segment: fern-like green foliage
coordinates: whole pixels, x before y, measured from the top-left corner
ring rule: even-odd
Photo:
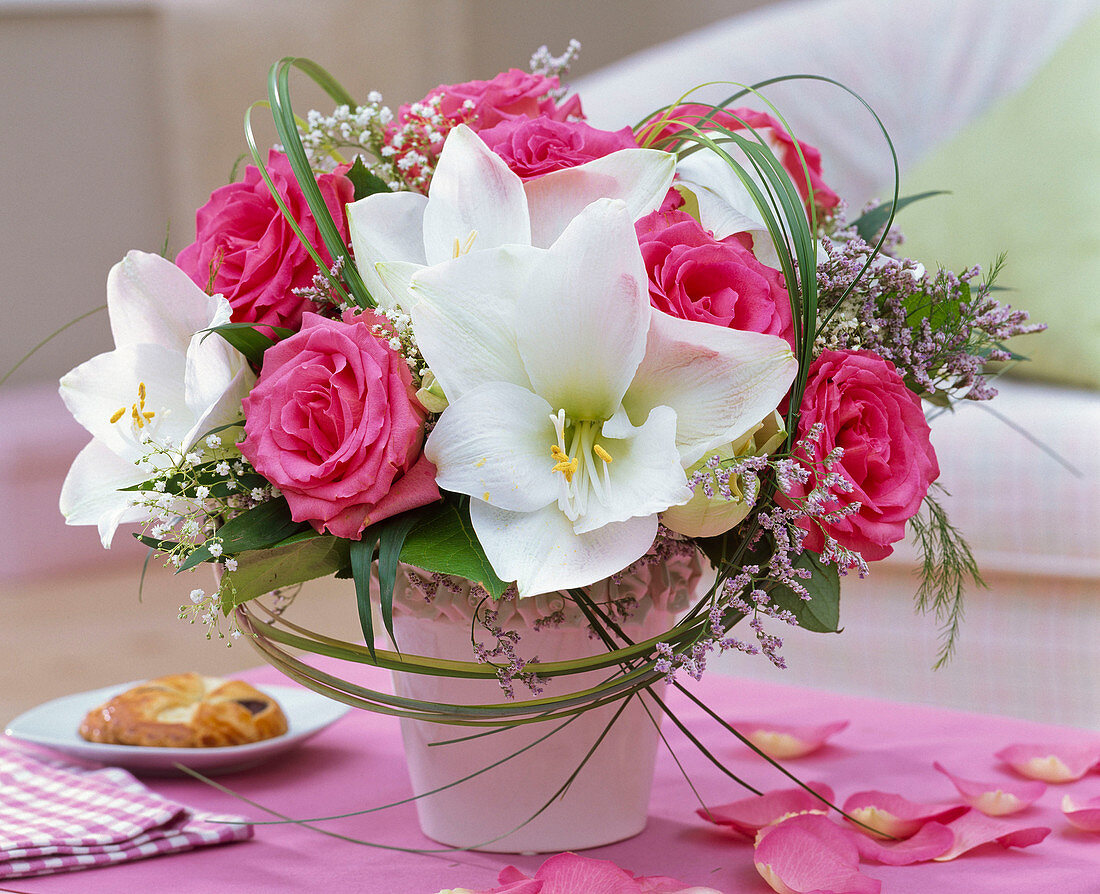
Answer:
[[[940,668],[950,660],[955,648],[963,615],[963,599],[968,585],[986,587],[971,551],[960,531],[951,524],[944,509],[933,496],[927,495],[924,501],[924,509],[911,518],[909,523],[922,552],[921,582],[915,597],[917,609],[924,613],[933,613],[941,627],[942,641],[935,667]]]

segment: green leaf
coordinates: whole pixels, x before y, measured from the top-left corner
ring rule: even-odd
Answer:
[[[891,215],[891,202],[885,202],[872,209],[853,222],[858,235],[867,242],[871,242],[874,237],[887,223]],[[944,190],[932,190],[900,198],[893,209],[894,214],[910,204],[937,195],[950,193]]]
[[[391,191],[390,187],[379,177],[367,168],[361,156],[357,156],[351,167],[346,173],[347,178],[351,181],[354,187],[354,197],[357,201],[373,194]]]
[[[226,614],[235,606],[279,588],[330,575],[348,563],[348,541],[329,535],[321,535],[311,530],[291,537],[269,549],[244,553],[237,557],[237,570],[223,574],[221,589],[221,608]]]
[[[273,339],[256,329],[251,323],[230,323],[204,330],[205,333],[218,333],[224,340],[241,353],[255,366],[261,366],[264,352],[276,343]],[[285,337],[293,334],[293,330],[280,327],[267,327],[281,337]]]
[[[306,523],[293,521],[286,499],[281,497],[261,504],[237,516],[218,529],[217,536],[223,546],[223,554],[228,555],[274,547],[291,536],[308,528]],[[180,572],[214,559],[208,548],[204,546],[194,550],[180,567]]]
[[[461,576],[477,583],[495,598],[500,598],[507,586],[495,573],[474,533],[468,510],[468,499],[442,501],[429,507],[409,533],[400,552],[401,561],[427,571]]]
[[[393,628],[393,598],[399,558],[403,545],[409,532],[419,521],[419,513],[409,512],[388,520],[379,533],[378,572],[380,587],[380,604],[382,619],[393,643],[397,646]]]
[[[354,580],[358,613],[364,639],[372,660],[377,660],[374,644],[373,621],[370,600],[370,582],[371,566],[379,541],[377,537],[369,539],[364,535],[359,541],[349,541],[351,569]]]
[[[795,568],[809,568],[813,576],[801,582],[811,596],[810,601],[804,601],[801,596],[785,585],[780,585],[769,591],[771,602],[779,608],[791,611],[796,617],[800,626],[809,631],[826,633],[839,632],[839,610],[840,588],[839,574],[835,565],[825,565],[816,554],[807,551],[800,554],[792,563]]]

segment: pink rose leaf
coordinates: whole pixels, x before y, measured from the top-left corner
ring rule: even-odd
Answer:
[[[859,852],[849,833],[825,817],[817,814],[801,814],[787,819],[763,831],[758,840],[754,854],[754,863],[761,877],[779,894],[879,894],[882,882],[859,873]]]
[[[949,823],[948,827],[954,835],[954,845],[946,852],[933,859],[939,862],[952,860],[969,851],[986,844],[996,842],[1005,847],[1026,847],[1039,843],[1051,833],[1051,828],[1038,826],[1026,827],[1015,826],[1009,821],[987,816],[976,810],[969,810],[967,813]]]
[[[1046,785],[1041,782],[1024,782],[1008,783],[975,781],[956,776],[937,762],[932,766],[951,780],[965,803],[989,816],[1001,816],[1020,812],[1028,807],[1041,797],[1046,790]]]
[[[850,832],[861,856],[888,865],[907,865],[931,860],[947,852],[954,845],[955,836],[948,827],[939,822],[929,821],[912,837],[898,842],[889,843],[854,831]]]
[[[1089,832],[1100,832],[1100,797],[1094,797],[1082,803],[1076,802],[1067,794],[1062,801],[1062,810],[1071,826]]]
[[[964,805],[954,804],[923,804],[910,801],[901,795],[870,790],[854,794],[848,798],[844,805],[844,811],[855,819],[886,836],[900,839],[907,838],[917,833],[924,824],[931,821],[948,822],[966,812],[968,808]]]
[[[823,802],[800,787],[770,791],[761,796],[753,796],[727,804],[696,810],[702,818],[748,836],[754,835],[761,829],[774,823],[785,816],[813,811],[824,812],[827,808]],[[834,800],[834,793],[830,787],[822,783],[810,782],[808,786],[830,802]]]
[[[1018,773],[1026,777],[1053,783],[1074,781],[1082,777],[1100,761],[1100,742],[1072,744],[1013,744],[996,753],[996,757],[1009,765]]]
[[[825,724],[811,725],[799,725],[778,723],[769,721],[755,722],[742,721],[732,723],[750,742],[770,757],[777,760],[797,758],[813,753],[822,747],[830,737],[847,728],[850,722],[844,720]]]
[[[595,894],[721,894],[710,888],[689,886],[669,877],[637,877],[612,862],[590,858],[567,852],[548,857],[531,879],[514,866],[508,866],[500,872],[498,879],[505,887],[493,889],[485,894]],[[528,888],[516,887],[525,881],[540,885]]]

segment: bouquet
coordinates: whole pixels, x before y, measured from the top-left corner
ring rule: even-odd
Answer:
[[[438,660],[375,648],[375,616],[391,633],[399,568],[411,567],[437,586],[463,580],[497,649],[475,643],[469,662],[445,673],[539,684],[552,671],[619,667],[604,684],[538,703],[539,721],[629,695],[682,672],[698,676],[714,651],[760,653],[781,666],[782,625],[837,631],[840,578],[887,556],[910,529],[926,552],[917,603],[938,612],[949,630],[975,564],[936,500],[938,465],[926,416],[962,400],[990,400],[989,363],[1015,359],[1004,339],[1040,328],[993,297],[994,269],[932,272],[901,256],[893,216],[908,200],[898,196],[852,215],[830,186],[819,151],[799,140],[757,89],[732,87],[728,100],[712,104],[682,98],[615,132],[593,128],[560,79],[577,47],[557,59],[540,50],[529,73],[513,69],[488,80],[441,86],[394,112],[373,92],[362,105],[312,61],[285,59],[272,69],[268,98],[282,144],[262,152],[246,127],[253,163],[198,210],[196,239],[173,260],[132,251],[109,274],[107,290],[115,350],[84,363],[61,380],[65,404],[93,436],[66,479],[60,506],[70,524],[96,524],[106,548],[122,523],[140,523],[139,538],[181,571],[212,564],[220,572],[214,593],[197,586],[182,614],[259,643],[269,658],[308,682],[302,665],[279,659],[274,642],[418,673],[443,673]],[[704,562],[711,572],[667,632],[638,643],[622,634],[632,606],[593,596],[597,587],[674,555]],[[255,613],[256,598],[331,573],[354,580],[365,643],[337,646]],[[518,654],[496,610],[557,593],[606,646],[605,655],[544,667]],[[324,87],[336,107],[299,118],[291,109],[288,78],[295,68]],[[473,721],[461,705],[401,704],[405,714],[451,722],[500,723],[523,712],[503,703],[489,720]],[[393,702],[359,687],[344,699],[375,709]]]

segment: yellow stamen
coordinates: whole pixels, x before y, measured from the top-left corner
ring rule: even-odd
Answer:
[[[612,463],[612,456],[599,444],[593,444],[593,452],[602,460],[606,463]]]
[[[453,245],[453,258],[458,258],[461,253],[461,249],[460,240],[456,236]]]
[[[557,472],[563,472],[567,483],[571,483],[574,475],[578,468],[579,464],[577,459],[570,460],[566,459],[562,459],[553,467],[552,471]]]
[[[141,404],[144,404],[146,397],[146,386],[144,382],[140,382],[138,388],[139,400]]]
[[[113,413],[109,420],[111,424],[118,422],[126,412],[126,408],[122,407]]]

